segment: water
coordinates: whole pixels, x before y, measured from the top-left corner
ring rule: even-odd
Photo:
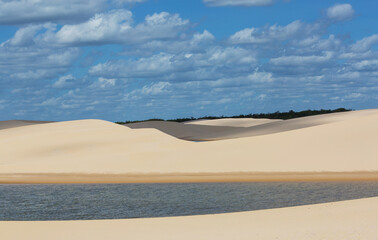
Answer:
[[[0,220],[65,220],[135,218],[191,215],[233,212],[283,207],[369,197],[378,196],[378,182],[328,183],[308,183],[299,182],[297,183],[195,183],[173,184],[120,184],[86,185],[0,185]]]

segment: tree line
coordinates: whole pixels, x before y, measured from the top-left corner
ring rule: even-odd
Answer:
[[[308,110],[300,111],[298,112],[291,110],[287,112],[283,112],[277,111],[273,113],[268,113],[248,114],[244,115],[244,114],[233,116],[206,116],[198,118],[191,117],[189,118],[183,118],[171,119],[167,120],[155,118],[146,120],[134,121],[117,122],[115,123],[122,124],[135,123],[139,122],[154,121],[161,121],[180,122],[178,123],[197,120],[202,120],[206,119],[210,120],[228,118],[254,118],[279,119],[286,120],[296,118],[316,115],[333,113],[351,111],[351,109],[337,108],[338,109],[330,110],[332,109]]]

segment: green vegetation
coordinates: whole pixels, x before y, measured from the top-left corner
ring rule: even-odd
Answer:
[[[338,109],[330,110],[320,109],[322,110],[306,110],[298,112],[291,110],[287,112],[279,112],[279,111],[272,113],[266,113],[252,114],[233,116],[206,116],[198,118],[190,117],[192,118],[182,118],[166,120],[160,119],[151,119],[139,121],[133,121],[117,122],[115,123],[122,124],[135,123],[139,122],[154,121],[161,121],[182,122],[205,119],[211,119],[234,118],[257,118],[278,119],[282,119],[284,120],[296,118],[316,115],[332,113],[341,112],[351,111],[351,109],[339,108]]]

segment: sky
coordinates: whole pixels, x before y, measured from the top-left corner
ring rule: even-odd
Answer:
[[[21,119],[58,121],[93,118],[114,121],[139,120],[154,118],[170,119],[188,117],[221,116],[294,110],[347,108],[356,109],[378,108],[378,14],[378,0],[325,1],[311,0],[65,0],[0,0],[0,120]]]

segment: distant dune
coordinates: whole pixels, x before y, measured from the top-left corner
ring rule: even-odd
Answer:
[[[220,119],[216,119],[210,120],[206,119],[184,122],[184,124],[202,125],[211,126],[221,126],[240,127],[250,127],[259,125],[272,122],[279,121],[283,121],[280,119],[263,119],[243,118],[224,118]]]
[[[257,239],[262,240],[321,240],[325,239],[340,240],[376,240],[378,232],[377,218],[378,208],[378,197],[329,203],[284,208],[234,213],[177,217],[134,219],[75,221],[52,221],[0,222],[0,239],[13,240],[19,239],[38,240],[58,240],[62,239],[79,240],[87,239],[96,240],[104,239],[119,240],[123,239],[142,240],[152,239],[159,240],[228,240],[232,239],[245,240]]]
[[[41,121],[23,120],[9,120],[5,121],[0,121],[0,130],[3,129],[18,127],[26,126],[31,125],[46,123],[50,123],[52,121]]]
[[[146,128],[153,128],[175,137],[186,140],[199,141],[219,140],[255,136],[277,133],[315,126],[347,120],[377,113],[377,110],[364,110],[358,111],[336,113],[319,115],[286,120],[254,119],[225,119],[207,120],[193,121],[186,123],[181,123],[161,121],[151,121],[128,124],[124,125],[133,129]],[[247,126],[252,125],[249,127],[241,127],[241,125]]]
[[[95,179],[106,182],[197,181],[244,181],[270,180],[363,179],[378,179],[378,123],[378,110],[354,111],[356,112],[337,113],[269,123],[246,129],[257,128],[254,136],[240,137],[232,139],[206,142],[196,142],[184,141],[154,129],[133,129],[101,120],[85,120],[51,123],[4,129],[0,131],[0,182],[47,182],[91,182]],[[179,125],[193,127],[187,123]]]

